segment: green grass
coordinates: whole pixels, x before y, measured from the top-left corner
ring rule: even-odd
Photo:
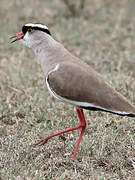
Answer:
[[[17,1],[1,0],[0,7],[0,103],[0,180],[13,179],[40,180],[44,179],[48,180],[53,179],[58,180],[73,179],[112,180],[119,179],[132,180],[135,176],[135,122],[133,118],[121,117],[114,115],[101,112],[93,112],[85,111],[87,123],[87,128],[75,160],[71,160],[76,143],[79,135],[79,131],[71,132],[60,137],[56,137],[50,140],[43,146],[33,146],[41,138],[49,135],[53,133],[73,126],[78,123],[76,111],[72,106],[55,101],[49,94],[44,83],[44,78],[40,66],[36,63],[36,58],[32,52],[18,43],[10,45],[8,38],[20,31],[23,24],[30,22],[41,22],[48,25],[54,37],[73,53],[103,75],[106,81],[107,81],[120,92],[135,103],[135,8],[135,0],[128,1],[128,0],[119,1],[115,0],[85,0],[84,9],[77,9],[77,15],[74,17],[62,0],[55,0],[40,1],[29,0]],[[79,4],[74,0],[75,6],[79,7]]]

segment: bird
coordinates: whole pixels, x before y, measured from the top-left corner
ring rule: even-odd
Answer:
[[[11,37],[11,44],[19,40],[26,46],[32,49],[36,56],[41,66],[42,71],[44,75],[46,85],[51,95],[62,102],[67,103],[73,105],[76,109],[79,120],[79,124],[78,125],[59,132],[44,138],[39,141],[36,145],[43,145],[50,139],[56,136],[72,131],[76,130],[81,129],[80,135],[75,148],[72,159],[75,158],[81,141],[83,136],[86,129],[86,122],[83,110],[84,109],[92,111],[103,111],[114,114],[118,115],[123,116],[135,117],[135,108],[133,104],[127,99],[106,82],[103,77],[86,63],[75,56],[71,53],[60,43],[54,39],[50,31],[46,25],[38,23],[27,23],[22,26],[22,31],[14,36]]]

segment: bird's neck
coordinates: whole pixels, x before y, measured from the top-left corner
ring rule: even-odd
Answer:
[[[63,56],[64,56],[63,52],[65,52],[61,49],[65,48],[63,46],[52,38],[50,37],[48,41],[48,39],[44,40],[42,40],[37,44],[33,47],[32,48],[32,49],[36,55],[38,59],[38,60],[41,65],[42,70],[45,76],[47,76],[48,72],[52,69],[58,64],[60,63],[60,61],[64,60]]]

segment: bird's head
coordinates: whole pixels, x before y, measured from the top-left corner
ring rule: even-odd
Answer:
[[[43,39],[44,39],[45,35],[49,36],[47,35],[51,36],[51,34],[47,26],[46,26],[42,24],[34,23],[35,24],[29,23],[27,24],[25,24],[22,28],[22,32],[21,32],[10,38],[11,39],[15,38],[11,43],[15,42],[16,41],[21,40],[22,43],[28,47],[31,48],[35,45],[41,42],[42,40]]]

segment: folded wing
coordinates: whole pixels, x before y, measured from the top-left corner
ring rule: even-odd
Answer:
[[[49,90],[53,93],[53,95],[59,99],[72,104],[86,109],[95,110],[101,110],[110,112],[121,115],[134,116],[135,116],[135,107],[123,96],[114,90],[111,86],[107,84],[101,76],[95,71],[87,65],[84,63],[77,64],[74,62],[64,62],[62,63],[61,63],[58,69],[49,73],[47,78],[47,82]]]

